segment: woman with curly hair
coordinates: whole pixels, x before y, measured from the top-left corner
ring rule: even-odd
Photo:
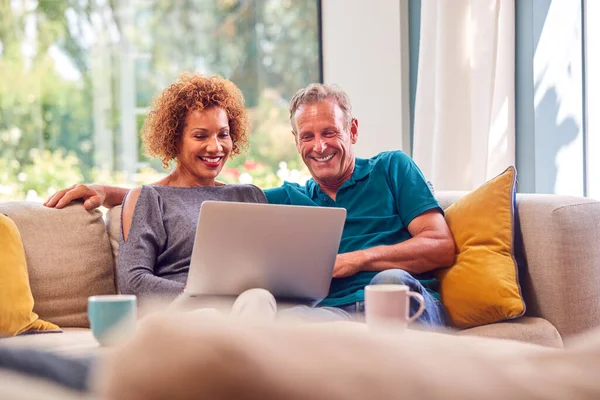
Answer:
[[[155,101],[142,129],[142,137],[148,154],[160,158],[165,168],[174,160],[174,168],[165,178],[154,184],[134,188],[126,196],[122,211],[122,234],[120,241],[117,274],[118,289],[125,294],[134,294],[142,298],[149,295],[156,296],[175,297],[182,292],[187,278],[200,206],[206,200],[211,200],[266,203],[265,195],[260,189],[252,185],[226,185],[215,180],[229,157],[240,152],[247,142],[248,117],[241,91],[231,82],[218,76],[182,75],[176,82],[162,92]]]

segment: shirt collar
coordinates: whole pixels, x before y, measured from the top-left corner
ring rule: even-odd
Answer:
[[[358,181],[363,179],[369,175],[371,168],[369,168],[369,160],[367,159],[355,158],[355,167],[352,175],[349,180],[343,183],[342,187],[346,187],[354,185]],[[311,198],[313,199],[319,195],[320,189],[319,185],[315,182],[313,178],[310,178],[307,184],[308,191]]]

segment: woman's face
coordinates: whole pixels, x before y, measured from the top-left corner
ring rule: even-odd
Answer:
[[[201,185],[213,185],[216,178],[222,169],[231,152],[233,144],[230,132],[228,117],[224,109],[220,107],[212,107],[199,111],[192,111],[187,114],[177,157],[178,168],[184,173]]]

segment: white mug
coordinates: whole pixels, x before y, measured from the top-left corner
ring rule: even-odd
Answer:
[[[365,287],[365,316],[367,325],[372,328],[378,328],[392,325],[393,326],[404,328],[410,323],[417,319],[425,311],[425,303],[424,299],[419,293],[411,291],[409,287],[405,285],[395,284],[382,284],[378,285],[369,285]],[[409,316],[410,308],[410,301],[411,297],[417,299],[421,306],[413,316]]]

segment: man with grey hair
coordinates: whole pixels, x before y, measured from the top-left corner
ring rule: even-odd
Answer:
[[[356,158],[354,153],[359,131],[358,120],[352,116],[352,108],[348,95],[335,85],[323,84],[312,84],[296,92],[290,104],[290,120],[297,149],[312,177],[305,185],[286,182],[279,188],[264,190],[269,203],[329,207],[341,207],[347,209],[347,217],[337,258],[335,264],[329,295],[314,308],[296,308],[296,312],[306,313],[324,319],[350,319],[364,311],[364,287],[370,284],[402,284],[421,294],[425,300],[425,311],[417,321],[432,326],[448,325],[448,318],[438,294],[438,282],[432,275],[433,270],[452,265],[455,253],[454,242],[440,207],[418,167],[407,155],[400,151],[383,152],[369,159]],[[60,208],[76,199],[84,199],[86,209],[102,206],[110,207],[121,204],[128,189],[94,185],[77,185],[59,192],[46,202],[47,206]],[[411,314],[417,311],[418,303],[411,299]]]
[[[335,85],[313,84],[297,92],[290,103],[290,120],[297,149],[313,177],[304,186],[286,182],[281,187],[264,191],[269,203],[346,208],[347,216],[329,294],[319,305],[323,311],[353,314],[364,311],[364,287],[370,284],[404,284],[424,297],[427,309],[418,321],[427,325],[446,325],[448,321],[438,293],[438,283],[431,273],[434,269],[450,266],[455,258],[454,241],[443,216],[443,212],[419,169],[407,155],[400,151],[383,152],[370,159],[356,158],[354,152],[359,130],[358,120],[352,116],[352,108],[348,95]],[[415,312],[419,304],[411,299],[411,313]]]

